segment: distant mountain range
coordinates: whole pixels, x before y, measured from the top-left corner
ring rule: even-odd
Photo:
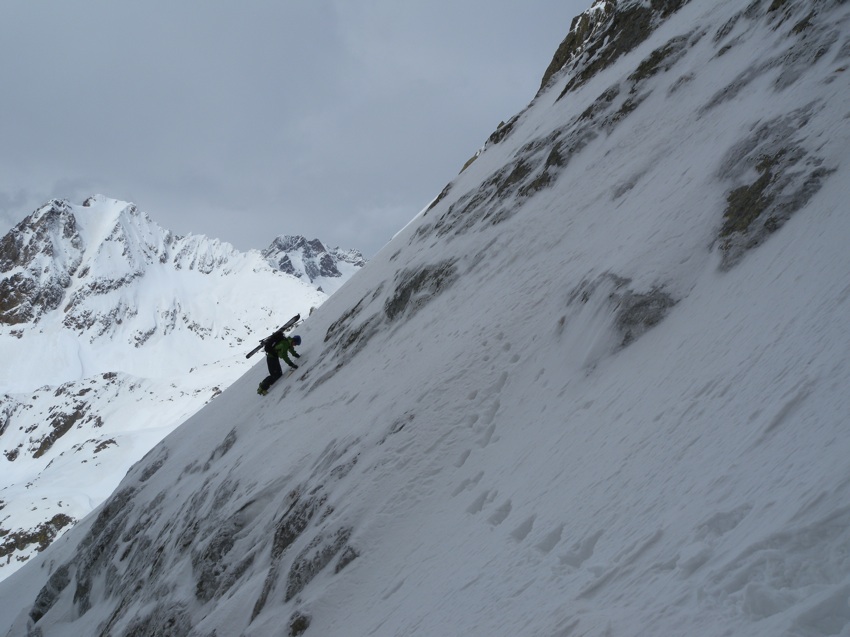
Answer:
[[[532,102],[485,141],[481,152],[361,270],[299,326],[301,365],[262,397],[254,393],[264,365],[232,371],[243,375],[139,459],[104,503],[0,584],[0,635],[7,637],[399,637],[850,637],[850,213],[850,1],[837,0],[598,0],[569,27]],[[88,394],[84,385],[54,389],[39,402],[39,420],[51,419],[52,400],[98,395],[98,411],[77,410],[88,431],[56,457],[69,432],[52,444],[54,467],[80,456],[105,464],[114,448],[96,418],[129,389],[102,377]],[[160,331],[135,348],[134,337],[156,323],[140,313],[110,328],[131,353],[157,345]],[[228,338],[221,318],[190,329],[178,315],[171,332],[187,343]],[[132,403],[134,411],[153,420],[170,404]],[[20,447],[30,460],[44,444],[41,437]],[[206,305],[217,299],[218,284],[203,294]],[[85,339],[101,330],[97,322],[79,332]],[[143,385],[135,398],[159,391]]]
[[[342,250],[338,248],[327,249],[319,239],[308,240],[301,236],[284,235],[275,239],[269,247],[262,251],[263,256],[278,270],[306,280],[329,294],[335,291],[355,272],[364,266],[366,261],[358,250]]]
[[[0,579],[108,495],[128,467],[162,437],[215,396],[260,358],[245,361],[244,354],[255,342],[297,312],[305,316],[366,263],[358,251],[326,250],[319,241],[281,235],[266,251],[239,252],[226,242],[197,235],[177,236],[159,226],[135,205],[97,195],[78,205],[54,199],[32,213],[0,239],[0,358],[6,362],[0,369]]]

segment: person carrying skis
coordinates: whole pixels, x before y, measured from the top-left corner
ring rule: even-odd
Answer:
[[[294,370],[299,368],[289,357],[290,352],[296,359],[300,357],[294,348],[301,344],[301,337],[297,335],[288,337],[280,333],[278,339],[271,339],[264,345],[269,374],[260,384],[258,388],[257,393],[261,395],[266,395],[270,386],[278,380],[283,374],[279,358],[281,358]]]

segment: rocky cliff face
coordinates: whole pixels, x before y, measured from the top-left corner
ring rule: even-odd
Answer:
[[[261,252],[268,262],[281,271],[313,283],[323,290],[329,293],[335,290],[357,270],[363,267],[366,262],[361,253],[356,250],[329,249],[318,239],[308,240],[301,236],[282,235],[275,239],[271,245]]]
[[[75,219],[66,203],[56,201],[33,213],[0,240],[0,274],[4,275],[0,281],[0,324],[13,325],[38,321],[46,313],[58,308],[71,284],[71,278],[81,265],[84,245],[78,232]]]
[[[842,3],[838,0],[810,5],[798,1],[752,2],[740,8],[731,5],[729,18],[716,25],[697,24],[676,33],[663,29],[663,43],[645,54],[624,77],[605,72],[657,32],[669,16],[688,4],[687,0],[658,0],[614,3],[609,0],[598,0],[588,12],[576,18],[543,78],[543,87],[559,85],[558,101],[581,101],[585,106],[554,130],[523,144],[510,163],[487,175],[477,190],[458,197],[432,225],[419,230],[425,240],[434,231],[439,237],[465,231],[482,222],[499,223],[513,215],[529,197],[550,188],[592,142],[630,127],[643,109],[656,108],[661,119],[669,108],[663,102],[687,99],[695,93],[688,89],[701,78],[691,59],[701,55],[701,64],[720,65],[767,32],[770,46],[755,59],[737,68],[694,109],[697,120],[710,119],[754,84],[768,80],[770,93],[780,100],[833,50],[832,67],[822,82],[826,85],[842,79],[850,53],[840,27],[830,22],[831,12]],[[732,267],[748,249],[760,244],[812,198],[836,169],[818,150],[818,142],[805,132],[807,124],[830,108],[826,97],[813,95],[811,100],[754,122],[752,128],[726,150],[715,175],[726,186],[725,207],[714,238],[724,255],[724,267]],[[640,184],[648,169],[612,186],[612,200],[618,203]],[[501,144],[524,117],[524,111],[493,133],[487,145]],[[442,201],[454,186],[450,183],[431,207]]]

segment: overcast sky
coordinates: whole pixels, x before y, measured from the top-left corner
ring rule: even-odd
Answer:
[[[52,196],[78,203],[95,193],[136,203],[162,226],[179,234],[198,233],[228,241],[243,250],[266,247],[278,234],[302,234],[342,248],[357,248],[370,258],[440,191],[499,124],[526,106],[539,87],[540,79],[574,17],[590,6],[592,0],[144,0],[92,0],[56,1],[0,0],[0,230],[4,232]]]

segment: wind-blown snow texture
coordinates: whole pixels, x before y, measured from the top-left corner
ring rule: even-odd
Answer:
[[[496,133],[473,163],[377,257],[305,323],[302,368],[259,400],[253,389],[265,372],[259,365],[148,453],[103,506],[0,586],[0,616],[9,635],[533,635],[684,635],[850,635],[850,443],[847,436],[850,281],[848,186],[850,6],[845,2],[709,2],[598,3],[540,94],[524,112]]]

